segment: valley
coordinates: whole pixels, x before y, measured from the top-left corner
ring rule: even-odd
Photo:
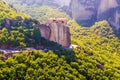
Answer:
[[[60,0],[50,0],[52,1],[44,0],[3,0],[7,2],[0,1],[0,80],[17,80],[15,79],[22,80],[120,80],[120,48],[119,29],[119,0],[106,0],[108,1],[100,0],[68,0],[64,1]],[[6,54],[2,54],[2,51],[14,52],[12,55]],[[83,25],[89,24],[89,27],[83,26]],[[68,49],[70,45],[72,45],[72,49]],[[62,8],[58,9],[62,4]],[[113,24],[118,25],[118,26],[113,26]],[[119,35],[116,35],[116,31],[117,33]],[[23,49],[22,51],[19,49]],[[70,7],[69,5],[70,2]],[[20,55],[19,52],[20,51]]]

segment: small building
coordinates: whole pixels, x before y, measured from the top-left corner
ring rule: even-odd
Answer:
[[[71,49],[76,48],[79,46],[75,44],[71,44],[70,47]]]

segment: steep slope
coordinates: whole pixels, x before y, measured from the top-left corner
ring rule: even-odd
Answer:
[[[21,53],[23,54],[15,54],[8,58],[7,60],[3,61],[3,56],[4,55],[0,54],[0,73],[1,71],[0,79],[25,79],[23,80],[32,79],[44,79],[48,80],[48,79],[52,80],[56,79],[60,80],[61,79],[67,79],[80,80],[78,79],[85,80],[94,80],[92,79],[99,80],[106,80],[104,79],[113,80],[118,80],[120,77],[120,70],[119,72],[120,66],[120,62],[119,58],[120,58],[119,52],[120,44],[117,38],[112,34],[112,30],[109,25],[106,21],[102,21],[104,22],[99,22],[90,29],[88,28],[80,28],[82,27],[76,25],[73,29],[71,25],[71,30],[73,30],[73,35],[72,33],[73,41],[73,42],[79,45],[78,48],[74,49],[72,50],[74,51],[67,50],[63,50],[54,52],[54,53],[50,51],[46,52],[47,53],[41,51],[23,52]]]
[[[120,6],[119,8],[120,4],[118,0],[81,0],[83,1],[77,0],[71,0],[70,9],[71,10],[69,14],[76,20],[79,21],[77,22],[85,26],[88,26],[93,25],[88,23],[93,23],[93,24],[97,21],[106,20],[110,23],[114,30],[118,32],[119,34],[120,24],[120,19],[119,21],[120,16],[119,12]]]
[[[96,20],[97,8],[99,6],[97,6],[99,2],[99,0],[71,0],[69,7],[70,11],[70,13],[69,13],[71,16],[73,18],[79,23],[84,26],[86,26],[89,25],[87,26],[94,24],[95,20]]]
[[[100,21],[101,20],[105,20],[109,21],[109,22],[115,31],[116,30],[119,34],[119,28],[120,30],[119,24],[120,26],[119,17],[120,19],[119,9],[120,9],[119,5],[120,5],[117,1],[117,0],[112,1],[114,0],[107,0],[109,1],[105,0],[108,2],[104,2],[104,0],[101,0],[101,2],[98,8],[97,20]],[[103,5],[103,3],[104,3],[104,4]],[[106,5],[107,5],[107,6],[106,7]]]
[[[39,21],[36,20],[31,18],[25,14],[18,12],[14,9],[9,6],[9,5],[5,3],[1,0],[0,1],[0,48],[16,48],[27,47],[25,46],[30,47],[35,47],[37,48],[39,46],[50,46],[50,43],[51,45],[52,43],[51,48],[53,44],[54,45],[56,49],[57,46],[56,43],[55,46],[53,42],[50,42],[46,40],[41,37],[40,32],[38,28],[40,25]]]
[[[101,0],[98,10],[99,11],[98,14],[102,13],[106,11],[111,8],[115,8],[118,7],[118,4],[116,0],[112,1],[114,0],[105,0],[107,1]]]
[[[86,0],[88,1],[84,0],[81,1],[77,0],[72,0],[70,1],[68,0],[64,2],[64,1],[55,0],[53,1],[45,1],[40,0],[36,1],[38,0],[30,1],[21,1],[13,0],[15,1],[8,0],[4,0],[7,2],[14,5],[14,7],[19,7],[16,9],[24,12],[27,13],[27,11],[31,8],[29,7],[34,5],[33,4],[36,4],[39,6],[34,6],[34,8],[39,7],[44,5],[53,7],[66,12],[67,13],[80,24],[84,26],[88,26],[92,25],[97,21],[104,20],[108,20],[111,24],[114,29],[118,31],[119,31],[119,18],[116,17],[119,17],[118,8],[117,8],[119,4],[119,1],[115,0],[113,1],[109,0],[105,2],[104,0]],[[25,10],[21,9],[24,7],[28,8]],[[34,3],[32,4],[30,3]],[[110,13],[112,14],[109,14]]]
[[[96,44],[94,45],[95,49],[94,50],[96,49],[97,50],[97,46],[96,48],[95,45],[101,46],[102,45],[97,44],[97,40],[98,41],[105,43],[105,45],[104,45],[101,47],[105,47],[106,44],[109,45],[110,44],[112,45],[110,49],[108,47],[109,51],[111,48],[114,52],[114,50],[116,51],[118,51],[114,48],[116,48],[115,45],[119,47],[119,39],[117,39],[117,38],[114,34],[114,33],[110,27],[107,22],[104,21],[96,24],[95,25],[96,27],[94,32],[94,29],[90,28],[85,28],[81,27],[73,20],[67,15],[65,13],[61,12],[60,12],[57,10],[53,9],[49,7],[43,6],[45,7],[41,7],[35,8],[35,12],[34,10],[33,13],[35,13],[39,14],[40,15],[35,15],[33,16],[30,14],[32,17],[38,18],[38,19],[42,21],[42,19],[45,20],[48,18],[55,17],[62,17],[67,18],[68,22],[69,27],[70,25],[71,34],[72,42],[75,43],[76,43],[76,41],[80,43],[85,43],[80,41],[86,41],[87,44],[87,40],[89,44],[89,38],[90,40],[91,38],[90,42],[91,41],[90,43],[95,42],[91,40],[95,40]],[[30,9],[29,11],[32,13],[33,12],[31,11],[30,10],[31,10],[33,9]],[[83,40],[81,40],[82,38],[80,37],[83,37]],[[110,31],[110,33],[106,32],[109,31]],[[92,44],[88,45],[91,46],[92,46]],[[99,49],[104,49],[102,48],[98,48]],[[40,13],[38,12],[36,11],[40,11]],[[103,41],[105,40],[106,42]],[[113,43],[116,42],[115,44]],[[88,31],[88,35],[87,33]],[[117,53],[119,52],[115,52]],[[100,27],[101,26],[103,27]],[[112,35],[109,35],[110,34]],[[77,38],[79,39],[76,39]]]
[[[0,8],[0,12],[1,10],[0,17],[1,20],[7,17],[9,17],[13,19],[17,18],[15,17],[18,16],[22,16],[22,18],[30,18],[28,16],[22,13],[16,13],[18,12],[14,9],[12,7],[11,9],[9,5],[5,3],[1,0],[0,1],[0,5],[1,3]],[[4,16],[3,17],[3,15],[4,15]]]
[[[58,9],[60,11],[64,11],[74,19],[81,25],[86,26],[90,26],[94,24],[95,22],[103,20],[107,20],[115,31],[116,31],[117,34],[119,34],[120,22],[119,20],[120,16],[119,12],[120,6],[119,8],[120,2],[119,0],[105,0],[107,1],[101,0],[68,0],[64,1],[60,0],[44,1],[40,0],[28,1],[24,1],[24,3],[21,1],[13,0],[15,1],[8,0],[4,0],[7,2],[13,4],[14,7],[17,7],[17,10],[24,11],[26,14],[29,8],[30,8],[31,4],[28,5],[29,2],[35,4],[35,5],[37,4],[38,6],[34,6],[35,8],[38,7],[45,5],[46,6],[54,7],[54,9]],[[27,9],[23,10],[23,8],[27,7]],[[36,1],[40,2],[38,3],[38,5]],[[32,6],[33,8],[33,5]]]

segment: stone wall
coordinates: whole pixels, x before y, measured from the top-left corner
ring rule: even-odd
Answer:
[[[52,18],[50,19],[46,22],[46,23],[41,25],[40,28],[41,36],[48,40],[56,42],[66,48],[70,46],[70,31],[68,27],[67,26],[67,21],[63,18]]]

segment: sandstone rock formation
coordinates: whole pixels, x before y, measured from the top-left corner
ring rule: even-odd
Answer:
[[[72,18],[73,18],[79,23],[84,26],[87,26],[88,24],[88,26],[93,24],[95,22],[96,18],[95,15],[96,17],[97,11],[97,6],[99,2],[98,0],[71,0],[69,7],[70,11],[69,16],[70,14]]]
[[[40,6],[46,5],[52,7],[59,9],[66,12],[68,14],[80,24],[80,25],[85,26],[89,26],[93,25],[96,21],[106,20],[108,21],[115,31],[120,32],[120,0],[19,0],[21,1],[17,1],[18,3],[25,4],[23,3],[30,5],[36,4]],[[16,4],[16,2],[12,1],[10,0],[3,0],[11,4]]]
[[[114,30],[119,31],[120,27],[120,13],[119,12],[120,8],[117,0],[104,0],[106,1],[102,0],[101,1],[98,8],[97,21],[104,20],[106,20],[110,23]]]
[[[70,46],[70,32],[68,27],[67,26],[67,21],[65,19],[61,18],[52,18],[47,21],[46,25],[41,25],[40,28],[41,36],[48,40],[56,42],[66,48]]]
[[[70,6],[69,7],[69,11],[70,9],[69,15],[76,20],[77,20],[77,22],[84,26],[89,26],[93,25],[88,23],[93,23],[93,24],[97,21],[106,20],[110,23],[114,30],[116,30],[118,33],[120,30],[120,0],[71,0]]]
[[[41,36],[48,40],[50,39],[50,34],[51,32],[50,27],[44,24],[43,23],[40,27]]]

